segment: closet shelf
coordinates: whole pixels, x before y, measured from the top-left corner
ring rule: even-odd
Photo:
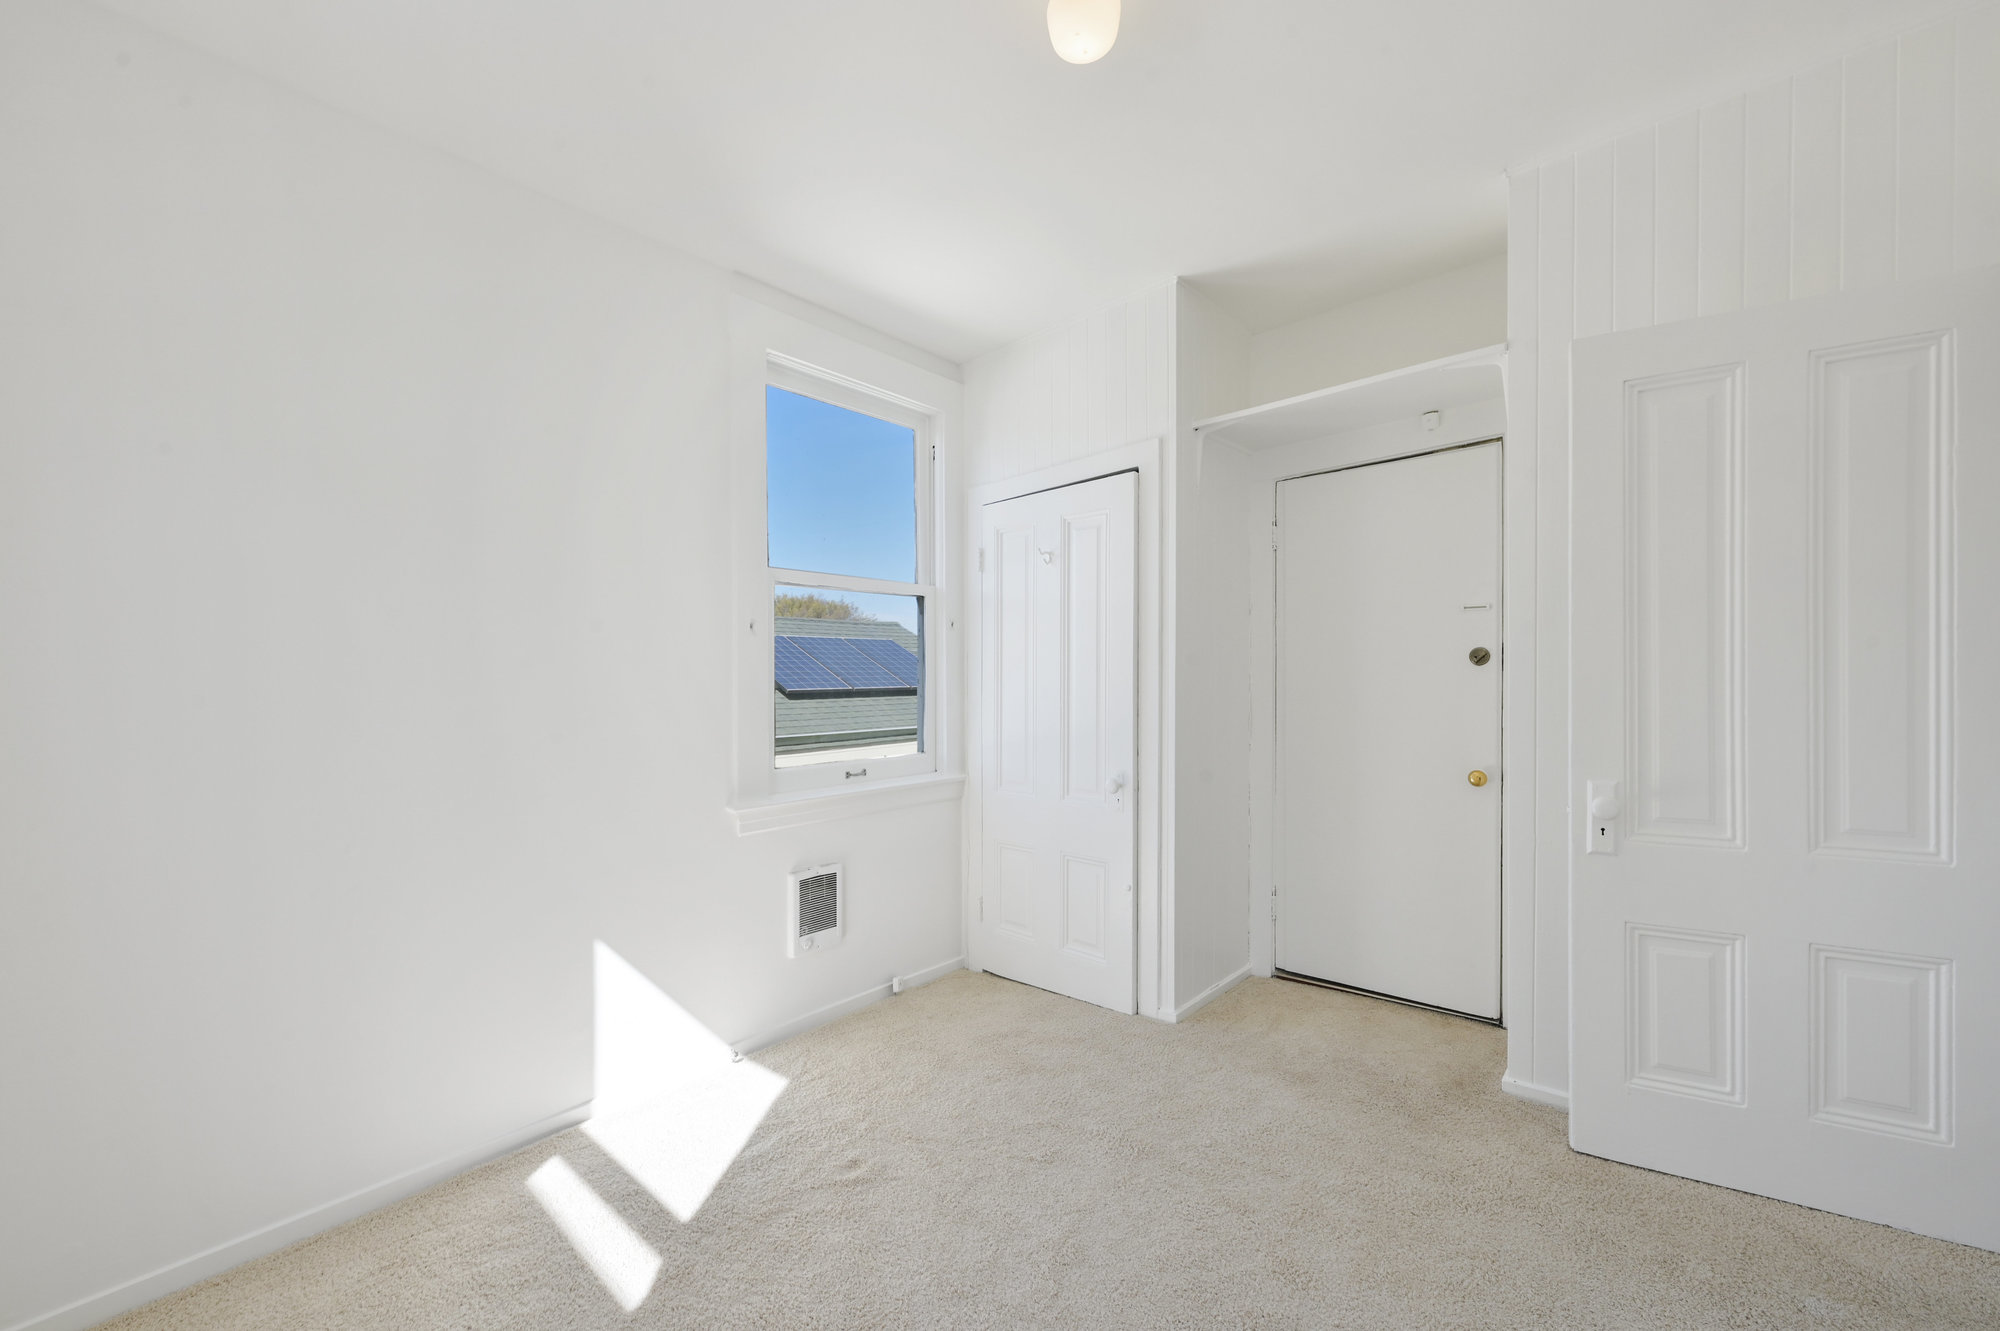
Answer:
[[[1210,418],[1191,427],[1204,439],[1225,441],[1247,450],[1262,450],[1398,420],[1503,398],[1506,345],[1500,344]]]

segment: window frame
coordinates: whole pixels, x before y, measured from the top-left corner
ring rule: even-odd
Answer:
[[[767,792],[776,795],[856,789],[939,772],[939,663],[944,608],[938,571],[936,446],[937,412],[905,397],[767,349],[758,394],[759,510],[757,526],[762,553],[761,606],[771,631],[761,634],[761,667],[767,702],[761,717]],[[923,682],[919,695],[919,752],[885,758],[829,759],[780,768],[775,754],[775,626],[772,606],[779,586],[840,593],[881,594],[918,597]],[[767,389],[773,387],[910,428],[913,432],[913,502],[915,522],[915,581],[905,582],[780,567],[770,563]]]
[[[705,341],[685,345],[691,372],[719,371],[726,386],[712,426],[725,432],[723,476],[702,469],[708,452],[692,448],[674,477],[685,484],[726,484],[728,609],[714,625],[725,634],[730,686],[717,720],[732,736],[721,784],[723,809],[738,836],[778,834],[850,818],[960,799],[965,786],[961,702],[965,671],[960,608],[966,594],[958,446],[966,397],[958,366],[741,275],[729,277],[727,344],[718,350]],[[765,392],[773,363],[930,417],[929,539],[923,546],[937,598],[926,605],[926,751],[935,769],[892,778],[871,764],[869,777],[813,787],[808,776],[777,782],[774,760],[774,668],[766,470]],[[811,773],[826,770],[817,766],[790,770]]]

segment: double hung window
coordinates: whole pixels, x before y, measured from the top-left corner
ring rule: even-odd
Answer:
[[[934,582],[932,543],[930,418],[917,409],[853,386],[773,363],[764,390],[767,563],[770,599],[771,760],[780,788],[841,785],[935,770],[931,697]]]

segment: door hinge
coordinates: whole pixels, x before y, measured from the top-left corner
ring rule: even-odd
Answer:
[[[1279,548],[1279,528],[1278,523],[1274,521],[1271,525],[1271,549],[1276,552]]]
[[[986,557],[986,551],[982,547],[978,552],[978,571],[982,573],[985,571]]]
[[[984,917],[984,899],[983,896],[978,900],[978,920],[983,923]]]

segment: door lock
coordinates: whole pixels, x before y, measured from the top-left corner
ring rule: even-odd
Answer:
[[[1473,665],[1480,666],[1486,665],[1491,658],[1491,653],[1486,647],[1480,646],[1472,649],[1468,654],[1468,658]]]
[[[1615,824],[1622,812],[1618,781],[1590,781],[1587,788],[1588,834],[1585,854],[1616,854]]]

